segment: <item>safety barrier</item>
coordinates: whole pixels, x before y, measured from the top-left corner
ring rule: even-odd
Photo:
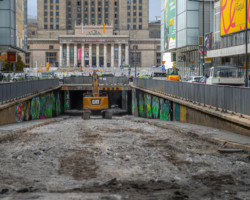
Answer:
[[[99,84],[108,85],[119,85],[129,84],[129,79],[126,77],[108,77],[103,76],[105,77],[99,77]],[[63,80],[63,84],[92,84],[92,77],[84,76],[80,77],[65,77]]]
[[[134,85],[141,88],[162,92],[173,96],[177,98],[182,98],[186,100],[202,104],[211,106],[222,109],[224,111],[228,110],[234,112],[247,115],[250,115],[250,88],[227,86],[210,85],[194,83],[182,82],[169,81],[149,79],[140,79],[136,78],[138,79],[134,79]]]
[[[0,104],[11,101],[28,96],[34,94],[38,93],[45,90],[52,89],[53,89],[59,86],[59,79],[44,79],[42,80],[22,81],[18,82],[4,83],[0,83]]]

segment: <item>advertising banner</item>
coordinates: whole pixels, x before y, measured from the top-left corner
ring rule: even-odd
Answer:
[[[221,0],[221,36],[240,31],[245,29],[246,15],[245,17],[246,9],[246,0]],[[248,26],[249,28],[250,20],[250,14],[249,10],[250,0],[248,0]]]
[[[85,56],[85,60],[89,60],[89,49],[87,48],[85,48],[85,53],[84,51]]]
[[[118,48],[114,48],[114,59],[117,60],[118,60]]]
[[[212,32],[208,33],[205,35],[205,50],[208,51],[212,49]]]
[[[81,59],[81,48],[78,48],[77,51],[77,60],[80,61]]]
[[[165,0],[164,5],[164,48],[165,50],[172,49],[176,48],[176,0]]]

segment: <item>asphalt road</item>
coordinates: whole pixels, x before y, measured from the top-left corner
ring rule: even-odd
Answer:
[[[105,120],[98,117],[84,122],[80,117],[72,117],[62,121],[38,127],[16,135],[8,140],[1,141],[0,146],[0,199],[66,199],[158,199],[181,200],[185,199],[194,200],[245,200],[250,199],[250,153],[245,151],[234,153],[221,153],[217,150],[223,146],[202,139],[189,132],[185,133],[170,129],[164,128],[144,122],[139,122],[133,118],[121,117],[116,117],[111,120]]]

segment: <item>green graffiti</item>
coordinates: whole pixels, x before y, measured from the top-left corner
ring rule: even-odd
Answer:
[[[181,110],[180,105],[180,104],[175,103],[175,119],[176,121],[180,121]]]
[[[52,94],[52,116],[56,116],[56,100],[55,95],[53,92]],[[57,95],[57,93],[55,94]]]
[[[61,113],[61,106],[60,95],[58,92],[56,100],[56,116],[60,115]]]
[[[51,118],[53,116],[52,109],[53,100],[52,100],[54,95],[53,93],[49,93],[49,94],[42,95],[40,98],[40,111],[41,111],[40,115],[40,119]]]
[[[135,113],[135,92],[133,89],[132,94],[132,109],[131,107],[132,111],[132,115],[136,114]]]
[[[152,114],[151,103],[151,95],[147,94],[145,95],[146,99],[146,117],[148,118],[152,118]]]
[[[154,96],[153,95],[152,102],[152,114],[154,119],[158,119],[159,117],[159,98]]]
[[[161,108],[160,111],[160,119],[166,121],[171,121],[170,110],[170,101],[162,99],[160,101]]]
[[[139,93],[139,115],[140,117],[144,117],[144,108],[143,95],[142,93]]]
[[[31,101],[31,116],[32,120],[37,119],[41,118],[40,117],[40,101],[39,97],[35,97],[37,98],[33,98]]]

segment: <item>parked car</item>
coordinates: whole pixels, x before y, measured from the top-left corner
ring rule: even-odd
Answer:
[[[202,77],[203,76],[193,76],[189,77],[190,78],[186,81],[188,82],[197,83],[199,83],[199,82]]]
[[[206,84],[207,78],[208,77],[203,76],[199,81],[199,83]]]

